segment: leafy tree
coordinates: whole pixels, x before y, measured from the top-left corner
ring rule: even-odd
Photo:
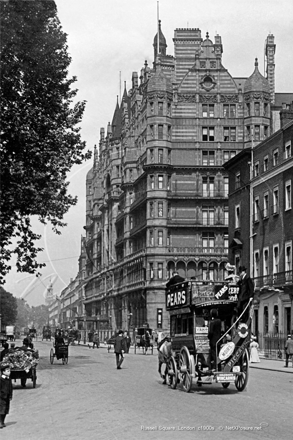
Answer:
[[[33,306],[31,309],[31,322],[33,323],[34,327],[40,330],[44,328],[42,327],[48,324],[49,314],[48,306],[46,305],[40,305],[36,307]]]
[[[4,288],[0,286],[0,307],[1,319],[2,327],[5,327],[7,325],[14,325],[16,320],[17,314],[17,302],[15,297],[10,293],[4,290]]]
[[[22,298],[16,298],[17,304],[17,312],[16,325],[19,329],[23,327],[27,327],[28,325],[31,321],[31,309],[27,302]]]
[[[50,222],[55,232],[60,234],[60,228],[66,225],[62,219],[71,206],[76,204],[77,199],[68,193],[67,174],[74,164],[80,164],[85,160],[90,158],[90,152],[83,152],[85,145],[80,136],[80,125],[85,107],[85,102],[72,103],[78,91],[71,88],[77,77],[67,78],[71,59],[67,52],[66,35],[62,30],[57,14],[55,1],[29,1],[9,0],[0,2],[1,34],[0,50],[1,60],[1,84],[0,88],[1,134],[0,154],[1,176],[0,211],[1,229],[0,284],[11,268],[9,262],[14,253],[17,258],[17,270],[21,272],[37,273],[42,265],[37,262],[37,255],[40,250],[35,243],[39,236],[32,229],[30,217],[36,215],[43,224]]]

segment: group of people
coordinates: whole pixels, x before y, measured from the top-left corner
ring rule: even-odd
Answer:
[[[13,394],[13,390],[11,378],[11,370],[10,365],[5,362],[5,357],[11,353],[13,353],[17,350],[21,350],[25,352],[29,352],[28,351],[36,353],[38,357],[38,352],[34,350],[34,346],[29,337],[23,339],[23,345],[20,347],[15,346],[15,343],[11,343],[10,349],[8,344],[6,341],[3,345],[3,349],[0,354],[0,369],[1,373],[0,382],[0,429],[5,428],[5,418],[9,412],[10,406],[10,402],[12,399]],[[25,381],[23,385],[25,387]]]

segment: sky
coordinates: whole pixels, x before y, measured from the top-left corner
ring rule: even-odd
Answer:
[[[86,141],[88,149],[93,150],[95,144],[99,143],[100,128],[105,127],[112,119],[117,100],[123,93],[125,80],[128,91],[131,87],[132,72],[140,72],[146,59],[151,67],[153,60],[153,42],[157,29],[158,8],[164,36],[167,41],[167,54],[174,55],[173,37],[175,28],[200,28],[203,37],[209,32],[210,39],[214,42],[214,36],[218,34],[222,37],[223,50],[222,63],[233,77],[248,77],[253,73],[255,58],[259,59],[259,69],[264,75],[264,46],[266,37],[271,33],[275,36],[276,52],[276,92],[292,92],[293,52],[292,48],[293,0],[159,0],[131,0],[55,0],[59,17],[63,30],[67,35],[68,52],[73,57],[68,76],[76,75],[78,80],[75,84],[79,91],[76,100],[86,100],[87,104],[81,128],[82,139]],[[37,306],[44,303],[47,285],[52,282],[54,293],[58,295],[77,274],[81,236],[84,232],[85,216],[85,187],[86,175],[92,165],[92,159],[84,164],[74,167],[68,176],[70,193],[78,196],[78,203],[64,216],[68,226],[63,228],[61,236],[54,235],[49,225],[45,227],[34,221],[35,230],[43,236],[38,244],[45,249],[39,256],[38,260],[47,264],[39,278],[32,275],[16,272],[14,260],[11,262],[12,270],[6,278],[5,289],[17,297],[23,297],[31,305]]]

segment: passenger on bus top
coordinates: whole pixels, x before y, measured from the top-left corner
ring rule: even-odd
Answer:
[[[225,267],[226,270],[228,274],[226,278],[225,277],[225,281],[233,283],[237,283],[239,280],[239,276],[235,273],[236,271],[236,266],[229,263],[227,263]]]
[[[246,270],[247,270],[245,266],[240,266],[239,269],[240,279],[238,283],[240,289],[238,297],[238,302],[236,308],[238,316],[242,315],[241,314],[244,310],[248,303],[250,299],[254,297],[254,285],[252,279],[247,275]],[[242,317],[242,321],[246,322],[249,316],[249,309],[247,309],[243,315]]]

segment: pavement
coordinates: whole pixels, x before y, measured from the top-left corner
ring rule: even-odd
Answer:
[[[285,360],[280,359],[280,360],[264,358],[260,358],[260,363],[250,363],[250,368],[261,369],[263,370],[276,371],[284,373],[289,373],[293,374],[293,361],[289,359],[289,365],[286,369],[285,364]]]

